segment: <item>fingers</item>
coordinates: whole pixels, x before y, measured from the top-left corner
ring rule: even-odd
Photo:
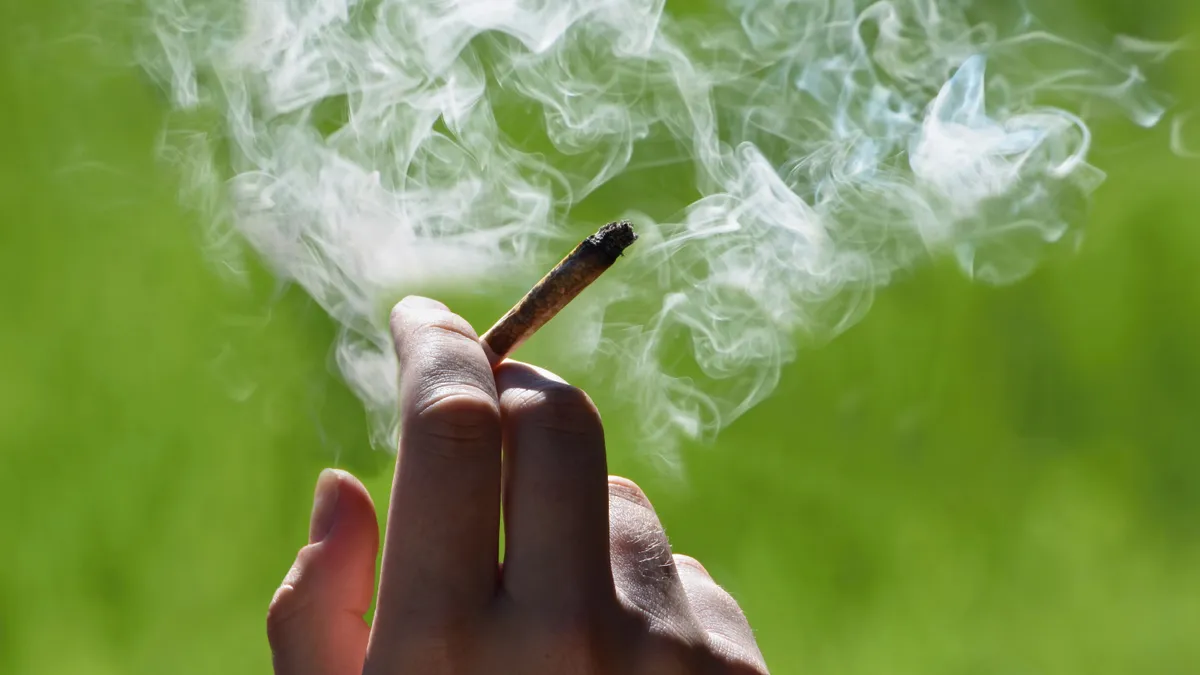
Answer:
[[[657,633],[687,637],[699,630],[687,609],[688,602],[677,571],[664,530],[649,500],[637,485],[625,478],[609,477],[610,528],[610,551],[612,571],[618,594],[622,601],[643,613],[650,623],[650,631]]]
[[[505,485],[504,489],[505,539],[504,585],[509,594],[525,603],[554,611],[583,611],[598,606],[597,598],[612,600],[613,588],[609,557],[607,472],[603,428],[597,411],[587,395],[548,372],[520,363],[505,362],[495,371],[503,422]]]
[[[701,565],[690,557],[671,554],[667,538],[650,502],[638,486],[624,478],[610,477],[609,482],[612,567],[619,595],[624,602],[638,610],[649,624],[650,633],[681,638],[689,643],[706,642],[710,653],[718,656],[733,673],[767,673],[767,668],[743,613],[732,597],[715,583]]]
[[[309,545],[303,548],[271,602],[267,617],[268,636],[276,675],[353,675],[361,672],[369,630],[364,618],[371,602],[379,537],[375,509],[368,493],[359,481],[345,472],[329,470],[322,473],[318,482],[310,526]]]
[[[765,672],[765,662],[756,642],[751,628],[739,605],[729,593],[717,585],[702,565],[694,559],[677,553],[674,557],[677,569],[693,613],[702,628],[706,631],[712,650],[727,660],[760,668]]]
[[[493,373],[471,326],[439,303],[421,298],[407,298],[392,311],[391,324],[400,366],[401,410],[401,439],[388,519],[375,632],[389,638],[401,633],[417,619],[442,624],[474,611],[489,602],[495,590],[498,564],[501,450],[500,418]]]

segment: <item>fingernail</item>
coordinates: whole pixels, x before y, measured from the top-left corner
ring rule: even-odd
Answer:
[[[447,309],[444,304],[432,299],[420,296],[411,295],[402,299],[400,304],[407,308],[416,309],[430,309],[443,310]]]
[[[617,476],[610,476],[608,480],[610,495],[617,496],[636,504],[652,509],[654,509],[648,498],[641,489],[632,480]]]
[[[326,469],[321,472],[316,485],[313,507],[310,522],[310,530],[309,543],[314,544],[324,540],[328,535],[335,523],[340,481],[336,471],[330,469]]]
[[[679,554],[675,554],[674,558],[677,566],[689,566],[709,576],[709,574],[705,567],[696,559],[686,555]]]
[[[548,380],[562,384],[568,384],[565,379],[550,371],[533,365],[529,366],[542,377]]]

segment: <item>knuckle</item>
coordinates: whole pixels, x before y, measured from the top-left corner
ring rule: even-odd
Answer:
[[[643,519],[621,519],[610,524],[610,552],[614,573],[618,573],[620,583],[657,593],[665,585],[673,586],[680,581],[679,573],[672,560],[669,542],[662,530]]]
[[[478,339],[476,333],[467,321],[460,316],[447,312],[438,312],[433,314],[412,330],[410,338],[414,344],[436,343],[449,341],[454,342],[465,340],[476,343]]]
[[[518,425],[526,425],[543,430],[571,436],[590,436],[604,433],[598,409],[588,395],[577,387],[560,383],[551,383],[537,389],[525,390],[516,396],[506,412]]]
[[[609,517],[609,540],[613,569],[620,582],[636,595],[636,588],[646,589],[653,594],[666,587],[672,586],[679,581],[679,571],[673,557],[669,540],[650,502],[636,485],[629,481],[612,477],[609,483],[610,502]]]
[[[495,400],[486,392],[477,386],[465,383],[442,383],[429,388],[420,398],[413,411],[414,419],[419,425],[421,438],[444,441],[455,444],[476,442],[499,436],[499,411]]]
[[[392,311],[389,322],[395,342],[395,348],[403,366],[409,362],[422,360],[412,358],[422,350],[445,351],[448,347],[451,352],[469,345],[477,345],[478,338],[474,330],[468,322],[460,316],[444,310],[423,310],[417,315],[410,314],[407,309],[402,310],[398,307]]]
[[[494,380],[487,366],[471,328],[463,319],[447,312],[442,312],[411,331],[402,350],[410,359],[408,368],[402,371],[405,393],[406,425],[420,440],[444,441],[451,449],[499,436],[499,407],[496,397]]]

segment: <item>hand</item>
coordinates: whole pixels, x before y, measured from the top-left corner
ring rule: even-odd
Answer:
[[[402,434],[390,505],[374,623],[363,621],[372,599],[379,532],[372,500],[360,482],[342,471],[323,471],[316,491],[308,541],[271,603],[266,623],[277,675],[569,675],[766,674],[767,670],[748,624],[735,601],[693,559],[673,554],[652,505],[636,484],[607,475],[603,429],[597,411],[586,395],[548,372],[510,361],[493,370],[471,326],[438,302],[409,297],[392,311],[391,325],[401,366]],[[498,564],[501,503],[505,538],[504,563]]]

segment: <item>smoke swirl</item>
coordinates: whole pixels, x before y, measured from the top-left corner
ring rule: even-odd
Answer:
[[[189,199],[208,203],[214,245],[234,234],[251,245],[281,277],[299,283],[344,329],[335,351],[342,374],[373,416],[373,441],[386,446],[395,435],[395,369],[381,306],[406,288],[524,279],[579,235],[572,210],[613,181],[675,165],[683,202],[630,200],[608,218],[634,217],[643,239],[616,279],[579,300],[577,350],[594,358],[621,352],[613,383],[632,396],[649,432],[671,439],[709,436],[772,392],[801,335],[832,336],[862,316],[875,289],[935,256],[952,256],[968,276],[989,283],[1006,283],[1029,273],[1044,250],[1076,229],[1086,198],[1105,178],[1087,159],[1091,138],[1086,116],[1121,111],[1143,127],[1157,124],[1167,107],[1148,90],[1139,65],[1171,48],[1123,38],[1102,51],[1045,31],[1026,13],[988,24],[961,0],[728,0],[668,15],[663,0],[163,0],[152,11],[153,44],[142,64],[169,90],[175,107],[217,114],[220,128],[168,136],[168,146],[190,171]]]

